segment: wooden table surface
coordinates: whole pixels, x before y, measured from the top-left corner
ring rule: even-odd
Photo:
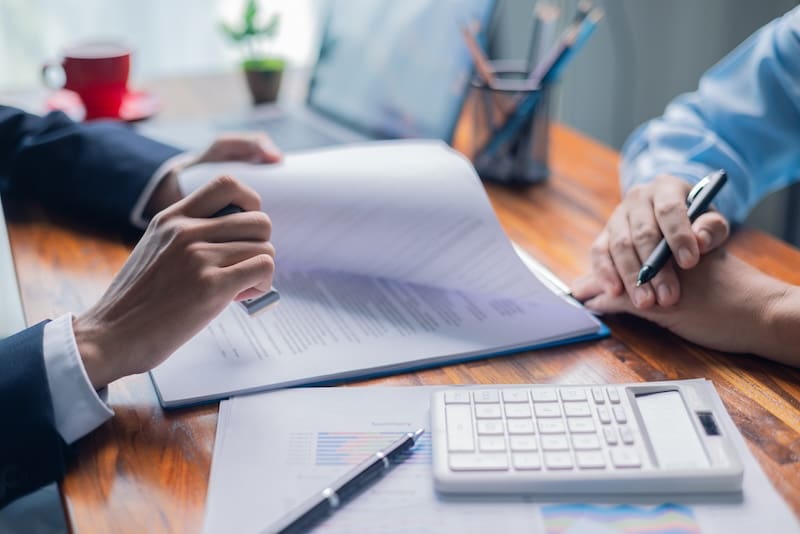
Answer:
[[[712,380],[733,418],[765,472],[796,514],[800,516],[800,371],[757,358],[702,349],[642,320],[622,316],[606,318],[612,332],[611,338],[349,384],[354,386],[471,383],[611,383],[704,377]],[[109,399],[116,416],[80,442],[61,489],[69,518],[76,532],[198,532],[201,528],[218,412],[218,404],[167,412],[159,407],[149,376],[139,374],[111,384]],[[486,186],[499,219],[509,236],[569,283],[588,267],[591,242],[618,201],[617,153],[561,125],[551,127],[550,161],[551,179],[543,184],[520,189]],[[6,205],[11,242],[29,324],[70,311],[80,312],[97,299],[125,259],[133,243],[117,234],[92,229],[14,200]],[[734,253],[772,275],[800,285],[800,251],[753,229],[740,229],[733,237],[729,247]],[[209,109],[205,102],[222,93],[209,89],[209,84],[186,81],[158,84],[168,117],[188,116]],[[231,88],[225,93],[240,109],[247,104],[239,81],[225,81]],[[185,88],[199,87],[200,94]],[[219,112],[218,102],[210,108]]]

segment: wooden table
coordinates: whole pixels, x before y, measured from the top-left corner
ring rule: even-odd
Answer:
[[[796,514],[800,515],[800,371],[760,359],[705,350],[632,316],[607,318],[613,335],[606,339],[355,383],[359,386],[467,383],[575,383],[626,382],[703,377],[711,379],[762,467]],[[78,451],[61,489],[69,518],[76,532],[197,532],[201,529],[218,409],[218,404],[164,413],[160,408],[148,375],[123,378],[110,386],[110,402],[117,416],[78,444]],[[589,266],[589,246],[619,199],[617,153],[561,125],[551,128],[550,158],[552,175],[547,183],[522,189],[486,186],[496,211],[508,235],[565,280],[570,282]],[[42,211],[34,205],[7,205],[10,236],[29,323],[88,307],[101,293],[125,259],[132,243],[118,235],[89,228]],[[246,108],[246,96],[239,80],[224,76],[218,79],[169,81],[156,86],[166,104],[165,115],[173,118],[222,111],[217,95],[228,95],[227,110]],[[768,273],[800,285],[800,252],[760,232],[743,228],[731,240],[732,251]],[[210,112],[205,97],[215,98]]]

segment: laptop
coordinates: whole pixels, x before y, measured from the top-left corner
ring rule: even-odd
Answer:
[[[292,151],[374,139],[409,138],[434,138],[450,142],[466,95],[472,70],[472,63],[461,33],[461,26],[468,21],[478,21],[483,29],[488,27],[494,10],[493,0],[330,0],[323,15],[318,58],[312,70],[305,105],[289,108],[279,105],[257,106],[243,117],[228,117],[204,123],[205,133],[199,124],[171,124],[156,122],[141,125],[141,133],[182,146],[201,149],[217,134],[225,131],[264,130],[283,151]]]

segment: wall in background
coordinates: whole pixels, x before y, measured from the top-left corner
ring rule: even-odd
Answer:
[[[701,74],[762,25],[796,6],[796,0],[618,0],[602,2],[606,10],[606,17],[592,39],[566,71],[553,110],[556,118],[619,150],[633,128],[648,119],[661,114],[667,103],[679,93],[694,90]],[[498,13],[493,25],[491,52],[494,57],[520,58],[526,55],[534,0],[498,0]],[[797,240],[800,228],[785,228],[786,215],[792,201],[789,192],[784,191],[770,197],[751,214],[749,222],[781,237]],[[551,0],[569,15],[574,12],[578,0]]]

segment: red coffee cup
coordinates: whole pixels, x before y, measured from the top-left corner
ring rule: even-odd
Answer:
[[[108,42],[93,42],[80,44],[65,49],[60,65],[45,64],[42,69],[42,74],[45,85],[57,89],[51,81],[50,71],[55,68],[63,69],[64,79],[63,88],[73,91],[79,95],[85,107],[87,120],[102,118],[119,118],[120,108],[127,91],[127,85],[130,69],[130,49],[119,44]]]

